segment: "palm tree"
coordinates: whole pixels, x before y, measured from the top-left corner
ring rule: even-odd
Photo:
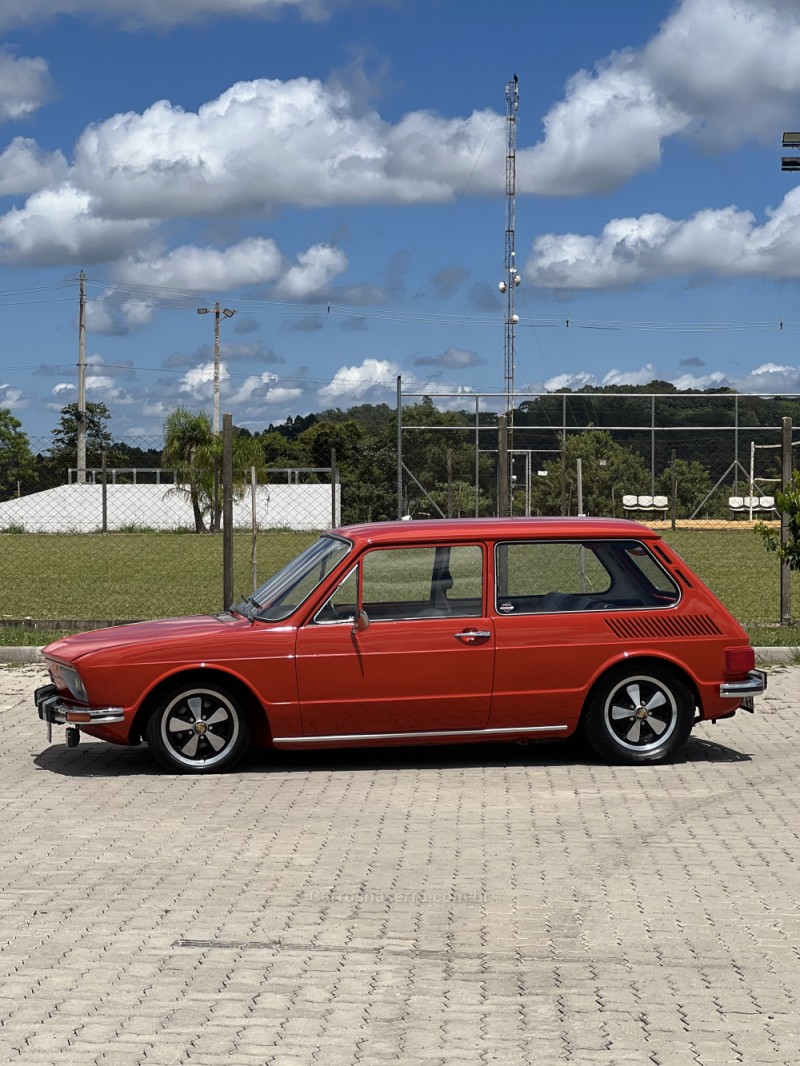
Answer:
[[[211,495],[204,484],[207,479],[209,462],[215,443],[210,420],[205,412],[194,413],[180,405],[168,414],[164,422],[164,447],[162,458],[164,465],[175,469],[179,480],[175,490],[188,495],[192,506],[196,532],[206,532],[204,515],[209,509]]]
[[[222,437],[214,435],[208,415],[204,412],[194,413],[180,406],[168,414],[164,424],[165,445],[162,460],[164,465],[175,469],[180,481],[174,490],[188,495],[192,505],[196,532],[206,532],[205,516],[211,515],[211,532],[219,530],[222,505],[220,475],[222,460]],[[251,468],[255,467],[258,477],[264,476],[264,454],[258,439],[237,435],[232,436],[233,499],[241,499],[247,490]]]

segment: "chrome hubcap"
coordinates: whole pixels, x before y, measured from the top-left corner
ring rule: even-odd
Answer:
[[[672,692],[654,678],[642,676],[627,679],[616,686],[607,699],[605,707],[605,718],[607,727],[617,742],[628,750],[643,751],[657,747],[667,739],[676,727],[678,716],[678,707]]]
[[[161,720],[161,737],[176,760],[187,765],[212,765],[222,759],[239,736],[239,718],[233,706],[221,693],[200,689],[180,693],[167,707]]]

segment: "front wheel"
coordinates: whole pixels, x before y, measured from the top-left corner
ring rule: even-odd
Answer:
[[[198,773],[219,772],[233,766],[243,755],[248,745],[249,737],[246,718],[238,700],[229,690],[221,685],[182,684],[163,696],[148,721],[145,731],[145,738],[154,757],[168,771],[182,773]]]
[[[583,727],[586,738],[597,754],[611,762],[632,764],[664,762],[677,753],[685,744],[691,732],[694,718],[694,700],[687,686],[671,671],[663,667],[648,666],[638,669],[630,665],[612,672],[601,682],[590,698],[584,713]]]

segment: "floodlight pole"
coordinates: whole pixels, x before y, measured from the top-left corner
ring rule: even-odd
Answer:
[[[213,384],[213,409],[212,428],[215,436],[219,434],[220,427],[219,420],[220,388],[220,315],[230,318],[237,312],[233,309],[226,308],[222,309],[218,299],[213,309],[209,308],[197,308],[197,314],[204,314],[213,313],[215,317],[214,324],[214,361]]]
[[[784,416],[782,420],[782,484],[785,493],[791,488],[792,474],[792,420]],[[782,557],[780,579],[780,613],[782,625],[791,625],[791,577],[790,568],[785,558]],[[800,149],[800,132],[783,132],[782,148]],[[784,510],[781,514],[780,539],[781,547],[785,549],[789,540],[789,516]],[[800,171],[800,155],[782,157],[781,166],[782,171]]]
[[[77,414],[76,419],[77,441],[77,482],[82,485],[86,480],[86,434],[87,422],[86,397],[86,276],[82,269],[79,275],[79,339],[78,372]]]
[[[782,148],[800,149],[800,132],[783,132],[782,144]],[[800,155],[782,157],[781,166],[782,171],[800,171]]]
[[[782,417],[782,485],[784,492],[790,491],[792,484],[792,419],[788,417]],[[782,625],[791,625],[792,619],[791,594],[791,570],[785,557],[782,557],[780,575],[780,620]],[[780,546],[785,550],[789,542],[790,537],[789,524],[789,514],[783,509],[780,518]]]
[[[507,449],[513,451],[513,424],[515,381],[515,327],[519,320],[514,308],[514,293],[521,280],[516,268],[515,255],[515,204],[516,182],[516,118],[519,102],[518,79],[516,73],[506,85],[506,120],[505,213],[505,276],[498,287],[505,296],[504,375],[505,413],[508,420],[507,429]],[[512,467],[508,466],[508,507],[499,514],[510,514],[513,510],[513,492],[510,479]]]

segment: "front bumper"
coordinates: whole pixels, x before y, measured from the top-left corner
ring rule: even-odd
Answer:
[[[749,670],[747,679],[741,681],[721,683],[720,688],[720,696],[724,698],[739,699],[744,709],[752,711],[754,709],[753,698],[758,695],[762,695],[767,690],[767,675],[765,671],[758,669]]]
[[[48,741],[52,739],[52,724],[71,726],[88,725],[87,726],[123,722],[125,710],[121,707],[93,707],[66,699],[60,695],[54,685],[50,684],[36,689],[34,695],[34,699],[40,719],[47,723]]]

